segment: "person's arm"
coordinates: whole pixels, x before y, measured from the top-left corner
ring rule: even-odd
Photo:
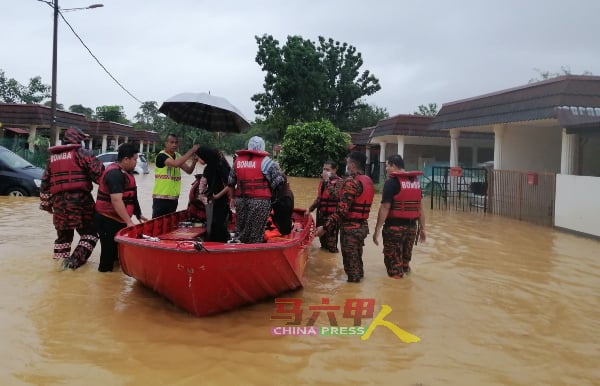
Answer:
[[[391,203],[381,203],[378,213],[377,220],[374,232],[372,238],[375,245],[379,245],[378,239],[378,235],[381,230],[388,215],[391,207]]]
[[[170,157],[166,158],[165,164],[166,166],[173,167],[181,168],[183,170],[188,174],[190,174],[194,171],[195,167],[195,161],[191,164],[187,162],[191,157],[195,155],[195,153],[200,146],[199,144],[196,144],[192,146],[193,147],[180,157],[174,159]]]
[[[134,225],[131,218],[128,213],[122,198],[123,194],[121,193],[111,193],[110,196],[112,205],[116,212],[123,221],[128,227]]]

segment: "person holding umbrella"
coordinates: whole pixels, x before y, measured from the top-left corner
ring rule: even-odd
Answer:
[[[178,139],[176,135],[171,133],[167,135],[165,147],[157,156],[155,164],[155,182],[153,190],[153,195],[152,218],[175,212],[178,206],[178,201],[181,189],[181,168],[188,174],[194,173],[195,163],[190,164],[186,162],[194,156],[200,145],[196,144],[182,156],[177,152],[178,146]]]

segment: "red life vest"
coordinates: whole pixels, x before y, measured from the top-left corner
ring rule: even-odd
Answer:
[[[241,150],[236,153],[237,156],[234,162],[234,166],[237,179],[237,185],[235,195],[238,197],[263,198],[271,198],[272,194],[267,180],[263,174],[261,168],[262,161],[268,154],[267,152],[248,150]]]
[[[196,179],[191,188],[189,194],[189,201],[187,210],[189,215],[189,217],[202,220],[206,220],[206,211],[205,206],[203,202],[197,198],[199,194],[199,187],[201,178],[196,178]]]
[[[55,194],[65,191],[84,191],[91,192],[93,187],[91,180],[78,161],[78,151],[82,146],[78,144],[70,144],[68,145],[55,146],[49,148],[50,154],[50,193]]]
[[[101,177],[95,206],[96,212],[103,215],[122,222],[121,218],[112,205],[110,195],[111,194],[105,181],[106,174],[113,170],[120,170],[118,163],[112,163],[106,168]],[[126,180],[124,192],[122,194],[122,198],[130,218],[134,214],[135,202],[137,195],[137,189],[134,176],[130,173],[123,171],[122,172]]]
[[[371,178],[362,174],[354,176],[354,180],[358,181],[362,184],[363,189],[362,193],[356,198],[349,209],[348,216],[347,214],[346,219],[357,220],[364,219],[368,219],[375,192],[374,184]]]
[[[328,215],[332,214],[336,211],[337,205],[339,201],[339,197],[332,197],[330,193],[330,189],[324,187],[325,181],[321,180],[318,187],[319,203],[318,211],[324,215]],[[342,182],[342,179],[337,176],[329,180],[328,184],[335,186],[335,190],[339,188],[336,185]]]
[[[421,214],[421,206],[422,192],[419,179],[416,177],[424,174],[420,171],[412,171],[410,172],[396,172],[390,174],[390,178],[396,178],[400,185],[400,191],[393,197],[390,209],[387,218],[400,219],[418,219]]]

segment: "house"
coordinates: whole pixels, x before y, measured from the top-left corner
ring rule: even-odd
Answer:
[[[136,130],[131,126],[113,122],[101,121],[87,119],[84,115],[65,111],[57,110],[56,115],[57,125],[59,132],[73,126],[81,129],[90,136],[86,143],[86,147],[98,153],[102,153],[108,150],[114,150],[121,143],[131,141],[139,145],[139,152],[149,152],[155,150],[156,143],[161,141],[157,132],[148,130]],[[6,129],[0,130],[0,137],[12,137],[15,133],[28,136],[29,151],[34,152],[34,138],[39,135],[50,138],[51,109],[45,106],[33,104],[10,104],[0,103],[0,124]],[[56,138],[53,142],[51,139],[49,143],[56,143]]]
[[[512,212],[518,211],[520,216],[525,216],[538,210],[550,216],[554,226],[588,235],[600,237],[600,206],[597,199],[600,195],[600,77],[566,75],[518,87],[444,104],[431,124],[429,129],[449,132],[451,139],[450,166],[458,165],[460,153],[456,151],[468,133],[485,133],[494,135],[494,179],[490,198],[493,212],[502,214],[503,207]]]

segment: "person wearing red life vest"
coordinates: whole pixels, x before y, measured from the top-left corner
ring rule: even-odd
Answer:
[[[144,222],[148,220],[142,215],[140,205],[138,201],[136,182],[132,172],[136,165],[138,156],[138,152],[132,143],[123,143],[118,149],[117,162],[108,166],[101,177],[97,194],[95,222],[100,239],[101,246],[100,263],[97,271],[108,272],[113,270],[115,264],[118,260],[118,248],[114,238],[117,232],[126,227],[134,225],[131,217],[135,215],[139,222]]]
[[[344,268],[348,277],[347,282],[358,283],[364,276],[364,270],[362,258],[365,238],[369,232],[368,225],[368,219],[375,191],[374,183],[364,172],[366,156],[359,152],[354,151],[347,156],[347,171],[349,176],[343,180],[340,192],[340,199],[335,211],[323,225],[318,227],[316,235],[321,237],[336,226],[340,226],[340,242]]]
[[[404,161],[400,155],[391,155],[386,162],[386,173],[388,177],[384,184],[381,204],[378,214],[375,230],[373,234],[373,242],[379,246],[378,235],[382,230],[384,262],[389,277],[397,279],[402,278],[404,274],[411,272],[410,264],[413,246],[417,240],[426,241],[425,220],[421,199],[422,193],[418,177],[423,172],[405,172],[404,167]]]
[[[323,165],[321,177],[318,188],[317,197],[306,211],[306,215],[317,209],[316,222],[316,227],[324,225],[327,220],[336,210],[339,199],[339,193],[341,186],[343,180],[337,175],[337,163],[332,160],[328,160]],[[326,249],[333,254],[339,252],[338,243],[339,227],[333,227],[330,231],[325,233],[320,239],[321,248]]]
[[[189,199],[188,204],[187,210],[190,221],[206,221],[206,205],[208,204],[208,200],[206,196],[207,181],[203,174],[195,174],[195,180],[190,189],[188,199]]]
[[[89,136],[78,128],[72,127],[66,130],[63,136],[63,145],[49,147],[50,154],[40,187],[40,209],[53,214],[53,222],[57,235],[54,245],[54,258],[61,261],[63,268],[76,269],[86,263],[99,239],[93,222],[94,210],[94,200],[91,192],[93,187],[92,182],[97,184],[104,168],[103,163],[89,152],[83,148],[81,143]],[[80,240],[71,254],[71,250],[75,229],[80,236]]]
[[[271,211],[271,203],[272,193],[285,183],[286,179],[278,164],[270,158],[265,150],[265,142],[261,137],[255,136],[248,141],[248,149],[238,151],[228,178],[228,198],[234,202],[236,216],[235,237],[229,242],[254,243],[263,243],[265,230],[268,217]]]

